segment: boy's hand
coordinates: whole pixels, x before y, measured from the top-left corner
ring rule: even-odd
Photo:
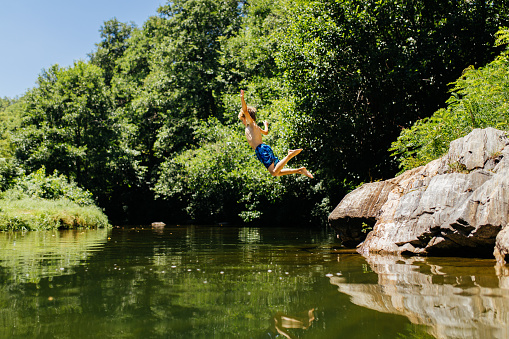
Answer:
[[[263,120],[264,128],[261,132],[263,133],[261,134],[267,135],[268,133],[268,122],[265,120],[264,122]]]
[[[246,116],[247,120],[248,119],[250,118],[247,118],[248,114],[248,111],[247,106],[244,99],[244,92],[245,91],[241,90],[240,99],[241,97],[242,110]]]

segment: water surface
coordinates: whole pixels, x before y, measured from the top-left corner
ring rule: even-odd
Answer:
[[[509,279],[505,267],[495,267],[495,260],[410,258],[383,256],[364,257],[341,250],[330,230],[312,229],[169,226],[163,229],[137,228],[121,228],[80,231],[0,233],[0,338],[321,338],[507,338],[509,325]]]

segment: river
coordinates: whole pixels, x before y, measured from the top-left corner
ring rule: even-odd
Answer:
[[[169,226],[163,228],[138,227],[89,230],[0,233],[0,338],[360,338],[509,338],[509,274],[506,267],[497,267],[494,260],[478,259],[371,256],[367,258],[340,248],[332,231],[324,228],[303,229],[239,227]]]

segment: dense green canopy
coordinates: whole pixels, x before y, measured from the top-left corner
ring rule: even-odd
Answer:
[[[168,2],[140,28],[111,19],[100,28],[101,40],[87,61],[79,61],[67,69],[54,65],[40,75],[37,85],[16,102],[2,100],[0,120],[9,109],[21,120],[1,130],[0,156],[12,157],[30,174],[43,166],[50,172],[56,170],[92,192],[114,222],[150,222],[157,219],[172,222],[191,220],[201,223],[255,221],[273,224],[321,222],[346,192],[362,182],[387,178],[398,172],[398,159],[387,151],[405,128],[445,107],[450,83],[458,79],[469,66],[481,67],[495,59],[502,49],[494,45],[495,34],[501,26],[509,25],[509,1],[411,1],[255,0],[249,1],[179,0]],[[271,130],[265,140],[281,159],[290,148],[304,148],[303,152],[289,162],[290,167],[305,165],[316,177],[311,180],[303,176],[272,177],[258,161],[244,139],[242,128],[237,119],[240,89],[245,89],[247,103],[258,108],[258,121],[269,120]],[[409,146],[404,136],[394,147],[408,164],[419,143]],[[463,89],[471,78],[467,75],[456,83],[456,95],[464,96]],[[485,125],[476,119],[475,126]]]

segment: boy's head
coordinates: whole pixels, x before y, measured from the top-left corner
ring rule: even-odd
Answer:
[[[253,120],[254,121],[256,121],[256,108],[249,106],[247,106],[247,109],[249,114]],[[239,119],[245,118],[244,117],[244,112],[241,107],[239,114]]]

